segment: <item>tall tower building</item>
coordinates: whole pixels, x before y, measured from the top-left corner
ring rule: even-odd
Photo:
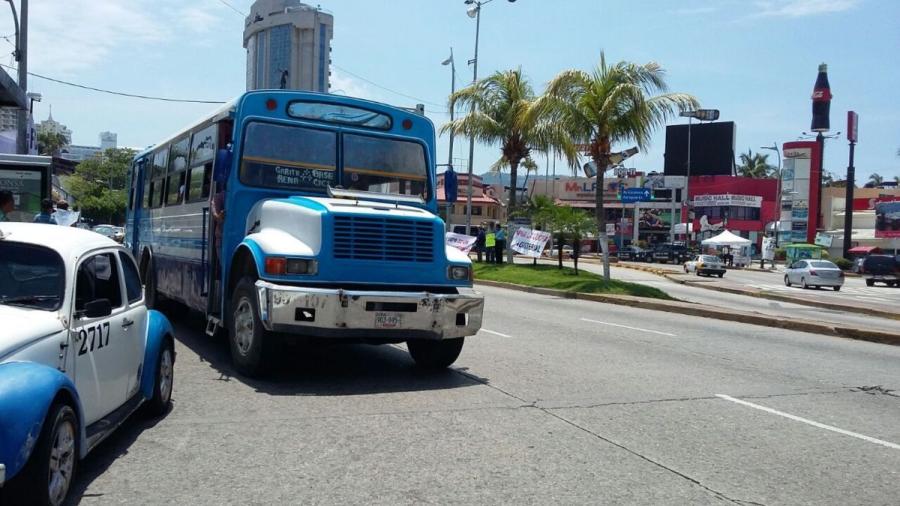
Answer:
[[[113,132],[104,131],[99,133],[100,146],[101,152],[105,151],[108,149],[113,149],[117,148],[117,134]]]
[[[247,50],[247,90],[262,89],[299,89],[328,93],[330,86],[331,41],[333,32],[333,16],[317,7],[307,5],[298,0],[256,0],[251,8],[249,16],[245,19],[244,41],[243,45]]]

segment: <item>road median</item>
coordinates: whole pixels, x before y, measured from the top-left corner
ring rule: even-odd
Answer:
[[[477,279],[474,283],[483,285],[563,298],[583,300],[701,317],[734,322],[805,332],[894,345],[900,345],[900,333],[895,333],[850,327],[805,320],[787,319],[777,316],[756,313],[727,310],[681,301],[655,299],[625,295],[580,293],[581,292],[529,286],[512,283]]]
[[[702,288],[714,291],[767,299],[825,309],[862,314],[895,320],[900,320],[900,312],[890,312],[868,307],[853,305],[833,303],[773,293],[764,291],[722,286],[717,283],[700,282],[687,279],[683,279],[683,275],[668,272],[660,275],[673,282],[689,286]]]

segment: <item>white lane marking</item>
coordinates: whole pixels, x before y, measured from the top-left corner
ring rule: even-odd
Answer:
[[[645,332],[653,333],[673,337],[675,337],[675,334],[668,333],[654,330],[640,328],[606,322],[589,319],[585,318],[581,318],[582,321],[623,328]]]
[[[767,412],[816,427],[863,440],[872,443],[884,446],[890,448],[900,450],[900,445],[861,434],[824,424],[760,405],[738,399],[722,394],[716,394],[716,397]]]
[[[498,332],[482,328],[480,329],[483,333],[484,332],[507,338],[511,338],[512,336]]]

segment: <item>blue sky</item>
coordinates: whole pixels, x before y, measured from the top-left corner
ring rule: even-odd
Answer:
[[[900,174],[900,58],[900,2],[893,0],[519,0],[515,3],[497,0],[483,7],[479,74],[521,66],[539,92],[556,73],[567,68],[591,69],[603,49],[608,60],[657,61],[666,69],[671,90],[695,94],[704,106],[722,110],[722,120],[737,122],[737,152],[792,140],[809,128],[812,90],[818,63],[827,62],[832,90],[832,132],[845,131],[845,112],[851,108],[860,114],[860,140],[856,152],[857,176],[865,180],[874,171],[889,179]],[[226,4],[247,13],[252,0],[43,0],[31,4],[30,71],[86,85],[134,93],[181,98],[226,100],[243,92],[245,81],[245,52],[242,46],[243,18]],[[445,103],[450,83],[450,69],[440,65],[452,45],[456,54],[458,87],[471,81],[471,68],[465,64],[473,52],[475,21],[467,17],[462,0],[323,0],[320,5],[335,15],[332,87],[345,93],[401,105],[417,102],[400,94],[421,98],[437,127],[447,120]],[[175,104],[109,96],[31,78],[29,88],[45,96],[35,111],[38,120],[46,118],[51,103],[54,117],[74,130],[74,143],[96,144],[99,131],[117,131],[120,145],[142,147],[153,143],[213,109],[211,105]],[[846,172],[848,149],[844,135],[827,143],[825,168],[841,176]],[[639,170],[660,170],[663,162],[664,130],[659,130],[649,151],[632,159]],[[482,172],[499,157],[497,147],[477,146],[474,170]],[[8,13],[0,19],[1,35],[14,32]],[[455,158],[465,159],[468,142],[457,140]],[[440,162],[447,158],[447,137],[438,137]],[[12,64],[8,55],[0,63]]]

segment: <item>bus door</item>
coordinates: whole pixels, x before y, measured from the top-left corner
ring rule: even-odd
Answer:
[[[127,218],[130,223],[126,223],[126,236],[132,252],[135,258],[139,258],[140,246],[140,236],[141,220],[143,212],[144,190],[144,184],[145,170],[147,167],[146,158],[140,158],[135,161],[131,173],[131,178],[129,192],[129,203],[130,216]]]

